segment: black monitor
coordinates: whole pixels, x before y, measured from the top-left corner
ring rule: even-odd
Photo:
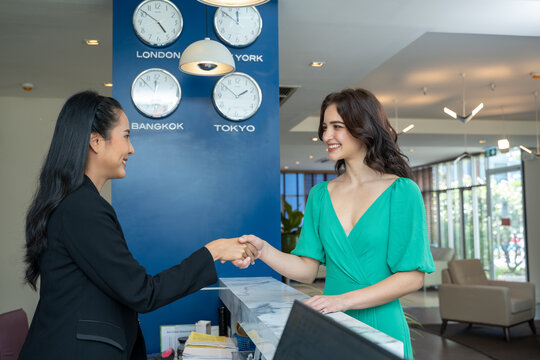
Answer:
[[[389,351],[339,323],[333,319],[323,315],[304,304],[296,300],[293,306],[274,356],[274,360],[308,359],[313,360],[344,359],[358,359],[375,360],[402,359]]]

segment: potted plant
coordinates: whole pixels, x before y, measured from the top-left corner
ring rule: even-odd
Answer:
[[[291,205],[286,201],[284,199],[284,210],[281,215],[282,231],[281,239],[282,251],[288,253],[290,253],[296,246],[297,241],[301,230],[301,224],[303,217],[303,213],[297,210],[293,210]]]

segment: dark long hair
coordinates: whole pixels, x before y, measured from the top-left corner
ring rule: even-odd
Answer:
[[[50,216],[64,198],[82,185],[84,178],[84,174],[91,133],[99,133],[105,140],[109,138],[110,130],[118,119],[118,111],[122,109],[121,105],[113,98],[101,96],[91,91],[86,91],[74,95],[67,100],[58,117],[50,147],[40,174],[38,187],[28,211],[26,221],[26,249],[25,260],[26,264],[25,277],[26,282],[35,290],[37,280],[40,274],[40,261],[43,253],[47,247],[47,227]]]
[[[328,94],[321,105],[320,120],[318,134],[321,141],[323,135],[324,113],[328,106],[334,104],[346,127],[352,136],[360,140],[366,147],[366,154],[364,163],[372,169],[381,173],[394,174],[400,177],[411,178],[412,174],[407,157],[401,152],[397,143],[397,133],[389,122],[384,108],[372,93],[364,89],[346,89],[339,92]],[[336,162],[335,169],[337,173],[341,174],[346,171],[345,161],[341,159]]]

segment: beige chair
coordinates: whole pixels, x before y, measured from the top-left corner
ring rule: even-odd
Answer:
[[[448,262],[448,269],[442,272],[442,283],[439,287],[440,314],[442,319],[441,334],[444,333],[448,321],[453,321],[469,323],[469,328],[473,323],[478,324],[502,327],[507,342],[509,338],[509,327],[522,323],[528,322],[534,334],[537,334],[534,322],[535,312],[535,293],[534,284],[528,283],[488,280],[483,269],[481,261],[477,259],[468,260],[456,260]]]

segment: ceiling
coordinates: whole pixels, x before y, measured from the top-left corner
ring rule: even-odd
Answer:
[[[532,80],[529,72],[540,72],[540,1],[498,0],[454,1],[430,0],[341,0],[327,1],[305,0],[279,0],[280,85],[301,86],[280,109],[281,135],[281,165],[291,170],[332,169],[332,163],[315,161],[327,158],[323,144],[311,140],[316,134],[318,111],[321,101],[327,93],[349,87],[364,87],[375,93],[384,105],[393,124],[398,120],[400,129],[413,122],[416,127],[409,133],[400,135],[399,144],[415,166],[455,156],[463,152],[466,145],[468,152],[481,151],[484,147],[493,145],[501,134],[509,135],[511,143],[536,147],[535,104],[532,92],[540,89],[540,80]],[[102,83],[112,81],[112,0],[1,0],[0,5],[0,38],[4,44],[0,64],[1,73],[0,96],[13,96],[65,98],[77,91],[89,88],[100,89],[103,94],[112,94],[111,88],[104,88]],[[485,107],[467,126],[441,113],[445,105],[461,114],[461,97],[464,84],[467,113],[482,101]],[[34,83],[36,88],[30,93],[23,93],[19,84],[27,81]],[[95,47],[84,46],[83,39],[100,39],[102,45]],[[313,68],[307,65],[314,60],[326,61],[324,68]],[[465,83],[459,73],[466,73]]]

